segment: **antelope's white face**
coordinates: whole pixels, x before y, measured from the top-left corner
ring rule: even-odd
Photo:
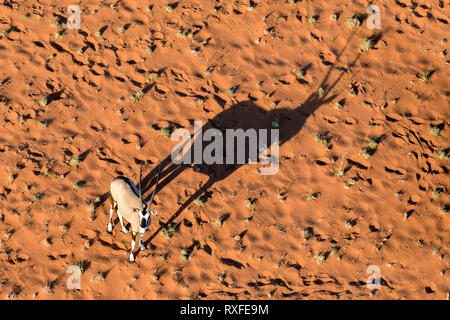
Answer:
[[[146,204],[143,209],[135,209],[139,211],[139,218],[140,228],[139,232],[142,234],[146,232],[148,227],[151,223],[151,215],[157,216],[157,211],[155,210],[148,210],[150,209]]]

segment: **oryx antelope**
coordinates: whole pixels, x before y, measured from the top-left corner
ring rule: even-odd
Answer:
[[[114,209],[117,212],[123,232],[127,234],[128,232],[123,222],[123,218],[131,224],[132,237],[131,240],[131,252],[129,258],[129,262],[134,262],[134,251],[136,235],[139,231],[139,246],[140,250],[145,250],[145,247],[142,242],[143,235],[151,223],[151,215],[157,215],[156,210],[151,210],[151,206],[158,184],[160,170],[159,166],[155,187],[148,205],[143,199],[142,192],[142,165],[140,169],[139,186],[139,191],[131,179],[121,176],[116,177],[111,183],[110,190],[111,201],[110,216],[108,226],[108,232],[112,233],[113,227],[112,218]]]

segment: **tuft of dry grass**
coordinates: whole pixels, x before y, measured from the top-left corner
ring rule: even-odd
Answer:
[[[367,52],[373,49],[375,44],[374,39],[370,37],[366,37],[364,40],[359,43],[360,52]]]
[[[51,239],[52,238],[48,237],[44,239],[43,242],[44,245],[47,246],[47,247],[52,245]]]
[[[420,78],[423,83],[426,84],[429,80],[433,72],[431,70],[427,70]]]
[[[313,258],[317,264],[323,264],[325,262],[326,258],[327,258],[325,254],[321,253],[316,254]]]
[[[43,292],[47,295],[53,295],[54,293],[54,291],[53,290],[56,285],[56,283],[55,282],[47,281],[47,282],[43,284],[42,288]]]
[[[162,232],[161,233],[167,238],[165,239],[169,239],[173,237],[174,234],[175,236],[176,230],[174,227],[167,227],[160,231]]]
[[[312,237],[314,236],[314,232],[312,227],[308,227],[303,230],[303,235],[306,241],[307,241]]]
[[[98,272],[91,278],[91,282],[96,283],[100,283],[104,281],[105,280],[104,273],[100,272]]]
[[[80,162],[80,160],[78,156],[75,156],[71,158],[68,162],[69,165],[72,166],[79,166]]]
[[[347,18],[345,23],[347,27],[348,28],[352,30],[360,26],[361,24],[360,20],[358,15],[354,15],[354,16]]]

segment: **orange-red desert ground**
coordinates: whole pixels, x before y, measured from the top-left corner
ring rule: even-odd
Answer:
[[[450,13],[448,0],[312,1],[303,0],[175,1],[12,1],[0,3],[0,298],[5,299],[449,299],[450,286],[449,223],[449,57]],[[109,205],[107,194],[113,177],[122,174],[138,182],[139,164],[143,162],[143,176],[155,171],[178,142],[169,137],[176,127],[193,131],[193,120],[207,122],[236,105],[248,103],[266,113],[283,136],[293,133],[279,148],[280,166],[275,175],[260,175],[260,164],[244,164],[209,188],[172,219],[173,215],[208,181],[208,176],[189,167],[168,183],[162,182],[152,205],[158,212],[144,238],[148,249],[137,253],[135,264],[129,263],[130,235],[123,234],[117,219],[112,235],[107,232]],[[67,288],[68,268],[74,264],[82,271],[79,291]],[[81,11],[80,29],[68,28],[68,6],[77,5]],[[380,28],[369,29],[372,13],[366,13],[370,2],[380,8]],[[379,269],[380,289],[368,289],[369,265]],[[253,119],[250,113],[242,122]],[[145,191],[148,199],[152,187]]]

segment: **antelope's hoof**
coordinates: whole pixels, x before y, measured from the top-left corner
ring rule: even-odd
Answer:
[[[136,262],[135,261],[134,256],[132,253],[129,258],[129,262],[132,263]]]
[[[112,233],[113,229],[111,224],[108,224],[107,232],[110,233]]]
[[[128,234],[129,231],[125,228],[122,228],[122,232],[125,234]]]
[[[143,244],[142,246],[141,244],[140,249],[142,251],[146,250],[146,248]]]

